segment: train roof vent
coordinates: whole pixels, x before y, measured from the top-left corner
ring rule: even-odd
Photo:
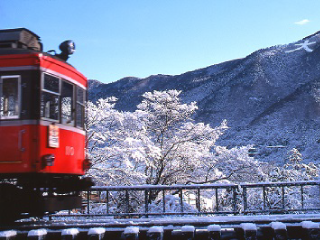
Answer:
[[[39,36],[29,30],[25,28],[19,28],[15,29],[10,29],[0,30],[0,48],[14,48],[31,49],[37,51],[42,51],[42,44]]]

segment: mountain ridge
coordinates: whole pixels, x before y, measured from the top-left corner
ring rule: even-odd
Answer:
[[[134,111],[136,106],[142,99],[141,95],[145,92],[156,90],[162,91],[172,89],[182,90],[181,99],[187,103],[196,101],[199,108],[195,116],[196,121],[208,123],[213,126],[218,126],[223,119],[227,119],[230,130],[219,140],[219,144],[230,147],[251,144],[260,149],[256,157],[267,161],[284,159],[287,151],[294,147],[299,150],[307,161],[315,161],[320,163],[319,143],[320,135],[320,97],[320,31],[292,43],[279,45],[257,50],[243,58],[232,60],[187,72],[179,75],[153,75],[146,78],[137,78],[131,77],[123,78],[113,83],[106,84],[89,81],[89,100],[93,101],[113,95],[119,99],[116,108],[123,111]],[[281,144],[285,147],[281,150],[270,153],[268,146]]]

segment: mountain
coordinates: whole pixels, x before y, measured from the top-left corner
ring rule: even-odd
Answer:
[[[181,97],[184,102],[197,101],[199,109],[195,117],[196,121],[208,123],[214,127],[226,118],[230,128],[223,137],[219,140],[219,144],[231,147],[243,145],[252,144],[257,151],[255,156],[261,160],[270,161],[282,161],[289,150],[295,147],[300,151],[306,161],[320,162],[320,31],[291,44],[274,46],[254,52],[245,58],[233,60],[174,76],[164,75],[155,75],[143,79],[131,77],[124,78],[108,85],[95,80],[89,80],[89,100],[93,101],[110,96],[116,96],[119,100],[115,108],[125,111],[134,111],[136,106],[142,100],[141,95],[146,91],[176,89],[183,91]]]

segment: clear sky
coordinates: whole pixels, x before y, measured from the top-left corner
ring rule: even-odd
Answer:
[[[128,76],[133,76],[143,78],[151,75],[162,74],[175,75],[229,60],[244,57],[259,49],[275,45],[293,42],[320,30],[320,0],[315,0],[0,0],[0,29],[23,27],[30,29],[41,37],[45,51],[53,49],[58,50],[58,46],[62,41],[72,39],[76,44],[76,51],[69,61],[73,65],[90,79],[95,79],[106,83],[115,81]]]

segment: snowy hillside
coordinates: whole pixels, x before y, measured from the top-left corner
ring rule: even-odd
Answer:
[[[115,108],[132,112],[141,100],[141,95],[146,91],[175,89],[183,91],[182,99],[186,102],[197,101],[199,109],[195,117],[197,121],[202,121],[216,127],[223,119],[227,119],[230,130],[219,140],[219,144],[229,146],[253,144],[257,149],[256,157],[262,160],[281,162],[285,158],[287,151],[294,147],[298,149],[306,160],[320,162],[320,33],[318,32],[296,42],[285,45],[281,45],[259,50],[242,59],[233,60],[182,74],[174,76],[157,75],[142,79],[132,77],[124,78],[114,83],[104,84],[97,81],[90,81],[89,92],[89,99],[93,101],[110,96],[115,96],[120,99]]]

